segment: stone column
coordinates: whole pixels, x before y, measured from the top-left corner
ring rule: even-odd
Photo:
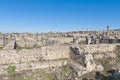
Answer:
[[[107,36],[109,36],[109,26],[107,26]]]

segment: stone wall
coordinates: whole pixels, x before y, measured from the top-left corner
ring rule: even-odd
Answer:
[[[113,51],[115,48],[117,44],[93,44],[89,45],[85,45],[85,47],[84,47],[87,51],[87,52],[91,53],[104,52],[113,52]]]
[[[65,58],[63,59],[68,58],[70,57],[69,52],[70,54],[70,50],[69,46],[65,45],[61,45],[57,46],[59,45],[54,46],[56,45],[52,46],[42,47],[42,53],[45,60],[48,60],[61,59]]]
[[[40,69],[45,69],[50,68],[51,69],[56,67],[60,67],[63,66],[67,64],[67,60],[56,60],[54,61],[47,61],[33,62],[24,63],[16,64],[10,64],[10,65],[16,66],[16,70],[15,71],[19,72],[20,71],[25,70],[29,70],[33,69],[31,70]],[[10,66],[8,65],[0,65],[0,74],[7,74],[7,68]]]
[[[1,50],[0,53],[0,64],[10,64],[19,63],[32,62],[49,60],[64,59],[69,58],[69,54],[70,50],[69,51],[69,46],[65,46],[63,45],[59,46],[55,45],[57,46],[52,46],[42,47],[38,49],[29,49],[15,50]]]
[[[63,45],[56,45],[52,46],[46,46],[36,49],[24,49],[20,50],[22,49],[14,50],[0,50],[0,69],[1,69],[0,73],[6,73],[6,69],[7,69],[9,65],[15,65],[17,67],[17,71],[31,69],[36,69],[41,68],[41,69],[45,68],[49,68],[51,66],[55,67],[60,66],[61,66],[67,63],[68,62],[66,62],[69,57],[70,59],[69,55],[70,49],[69,51],[69,46]],[[66,60],[64,61],[61,60]]]

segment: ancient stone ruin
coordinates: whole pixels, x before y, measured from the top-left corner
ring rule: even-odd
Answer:
[[[105,70],[110,71],[106,69],[115,69],[116,73],[112,76],[119,77],[119,71],[116,71],[117,68],[119,70],[120,46],[120,30],[112,30],[108,29],[111,27],[107,27],[107,30],[101,31],[85,31],[61,32],[52,33],[54,32],[44,33],[18,33],[4,34],[0,34],[0,74],[7,74],[7,68],[11,65],[17,66],[16,67],[16,72],[20,72],[24,70],[26,71],[29,70],[43,69],[49,72],[53,70],[55,71],[52,72],[56,72],[59,70],[54,70],[58,68],[61,69],[61,67],[69,66],[68,67],[69,72],[65,74],[64,75],[66,79],[67,80],[73,78],[70,76],[74,75],[74,80],[81,77],[86,74],[89,73],[96,72],[96,74],[101,72]],[[109,80],[108,76],[107,77]]]

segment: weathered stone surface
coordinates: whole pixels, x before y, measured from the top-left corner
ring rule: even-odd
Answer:
[[[61,67],[67,64],[67,60],[58,60],[54,61],[50,61],[36,62],[30,62],[26,63],[14,64],[9,64],[12,65],[16,66],[16,71],[18,72],[22,70],[29,70],[33,69],[31,70],[40,69],[53,68],[57,67]],[[8,65],[0,65],[0,74],[7,74],[7,68],[10,66]]]
[[[90,72],[96,69],[95,68],[96,65],[93,59],[93,56],[91,54],[87,54],[86,56],[85,54],[85,61],[84,62],[88,71]]]
[[[10,41],[9,42],[4,48],[5,49],[16,49],[17,47],[16,41],[14,40]]]
[[[87,52],[91,53],[95,53],[104,52],[102,53],[109,52],[113,52],[113,51],[116,46],[116,44],[93,44],[89,45],[85,45],[84,47],[87,51]]]
[[[104,69],[102,65],[100,63],[98,66],[97,64],[95,69],[98,71],[103,71]]]
[[[37,49],[29,49],[15,50],[1,50],[0,53],[0,64],[15,64],[20,63],[33,62],[45,60],[49,60],[64,59],[69,58],[69,54],[70,50],[69,51],[69,46],[46,46],[48,47],[44,47]]]
[[[72,60],[71,59],[68,63],[73,71],[74,74],[74,72],[77,73],[78,77],[79,76],[86,74],[88,72],[86,68],[80,64],[79,64]]]
[[[93,55],[87,52],[85,52],[87,51],[77,46],[71,46],[71,54],[73,61],[71,61],[67,62],[71,64],[69,65],[73,68],[73,72],[74,70],[78,75],[79,76],[80,76],[89,72],[96,71],[102,71],[103,70],[103,66],[99,64],[99,65],[96,64],[93,58]]]
[[[59,67],[64,65],[67,64],[67,60],[65,60],[70,58],[69,51],[70,53],[69,46],[62,45],[58,46],[59,45],[55,45],[53,46],[48,46],[36,49],[24,49],[18,50],[20,49],[16,50],[0,50],[0,63],[1,71],[0,73],[6,73],[7,69],[9,65],[15,65],[17,67],[16,71],[25,70],[34,69],[38,69],[38,68],[42,69],[52,67]]]

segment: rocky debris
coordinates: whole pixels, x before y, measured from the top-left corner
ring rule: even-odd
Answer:
[[[95,60],[104,58],[105,56],[105,54],[103,53],[97,53],[93,54],[94,56],[94,58]]]
[[[104,69],[104,68],[101,64],[97,64],[99,65],[96,65],[95,69],[97,70],[95,71],[103,71]]]
[[[104,69],[102,65],[101,64],[97,65],[94,60],[92,54],[86,52],[86,50],[82,49],[84,50],[80,49],[77,45],[77,47],[75,46],[71,46],[71,52],[72,56],[71,54],[73,61],[69,61],[70,65],[73,69],[78,75],[79,76],[80,76],[89,72],[94,71],[102,71]]]
[[[87,54],[86,53],[84,62],[86,69],[87,67],[87,71],[91,72],[91,71],[95,70],[96,65],[94,59],[93,61],[93,56],[91,54]]]
[[[86,68],[80,64],[79,64],[72,60],[71,59],[68,63],[68,64],[71,68],[74,74],[75,73],[78,74],[76,75],[80,77],[82,75],[86,74],[88,72]]]

